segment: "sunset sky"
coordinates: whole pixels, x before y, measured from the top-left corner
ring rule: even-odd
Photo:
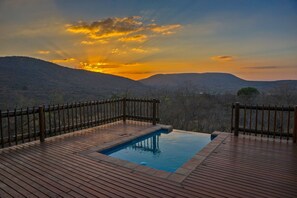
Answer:
[[[87,0],[82,1],[68,0],[51,1],[47,0],[0,0],[0,56],[31,56],[69,67],[113,74],[135,79],[141,79],[158,73],[221,72],[231,73],[245,79],[256,80],[297,79],[297,0],[290,0],[173,0],[107,0],[103,1]]]

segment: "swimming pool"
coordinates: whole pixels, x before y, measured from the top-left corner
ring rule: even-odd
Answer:
[[[162,129],[135,139],[114,147],[100,151],[100,153],[124,160],[143,165],[153,168],[170,172],[174,172],[186,162],[190,159],[199,151],[211,141],[211,135],[202,133],[177,131],[168,132],[167,130]]]

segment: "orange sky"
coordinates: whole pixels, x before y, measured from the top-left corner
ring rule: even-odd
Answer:
[[[231,0],[227,2],[215,1],[184,1],[176,2],[164,0],[159,2],[143,1],[77,1],[67,2],[42,0],[14,1],[4,0],[0,2],[1,35],[0,56],[8,56],[15,55],[30,56],[53,62],[68,67],[118,75],[134,79],[141,79],[159,73],[222,72],[231,73],[245,79],[260,80],[297,79],[297,25],[296,2],[287,0],[283,2],[272,0],[269,4],[258,1],[239,2]]]

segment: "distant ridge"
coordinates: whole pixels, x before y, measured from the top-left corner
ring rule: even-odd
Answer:
[[[143,94],[147,96],[152,92],[148,91],[163,89],[172,90],[188,88],[197,91],[214,94],[221,93],[236,93],[240,88],[249,86],[255,87],[261,91],[269,91],[278,88],[285,87],[297,91],[297,80],[269,81],[249,81],[241,79],[232,74],[224,73],[191,73],[169,74],[159,74],[137,81],[122,77],[108,74],[98,73],[64,67],[50,62],[30,57],[12,56],[8,57],[0,57],[0,109],[26,106],[38,105],[78,101],[95,100],[102,98],[109,98],[113,96],[121,96],[129,94],[140,96]]]
[[[73,69],[65,67],[49,62],[29,57],[12,56],[10,57],[0,57],[0,106],[4,106],[9,103],[13,104],[18,101],[23,101],[25,105],[28,102],[34,104],[57,102],[62,101],[93,100],[102,97],[107,97],[116,94],[132,91],[140,91],[145,89],[145,86],[138,82],[122,77],[107,74],[91,72],[83,70]]]
[[[176,74],[160,74],[154,75],[148,78],[139,81],[148,86],[156,88],[169,89],[179,89],[183,88],[188,87],[201,91],[211,93],[223,93],[225,92],[236,93],[240,88],[249,86],[254,87],[262,91],[268,91],[282,86],[286,86],[297,90],[297,80],[291,80],[269,81],[249,81],[239,78],[234,75],[226,73],[180,73]]]

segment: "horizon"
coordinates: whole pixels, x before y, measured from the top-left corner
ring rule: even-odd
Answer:
[[[297,192],[297,0],[51,0],[0,0],[0,179],[0,198],[9,197],[156,197],[293,197]]]
[[[232,74],[244,80],[255,81],[297,80],[297,25],[297,2],[291,0],[281,1],[235,1],[231,0],[226,2],[216,1],[172,1],[168,0],[160,2],[146,1],[139,2],[134,0],[124,1],[73,1],[69,2],[53,1],[4,1],[0,1],[1,35],[0,56],[27,56],[55,63],[66,67],[110,74],[136,80],[147,78],[156,74],[201,73],[225,73]]]
[[[159,73],[153,74],[149,76],[143,78],[137,79],[135,79],[119,75],[108,73],[99,72],[88,70],[84,70],[86,69],[72,67],[65,65],[58,64],[53,62],[49,61],[34,57],[24,56],[0,56],[0,58],[9,58],[13,57],[22,58],[30,58],[39,60],[47,62],[52,63],[60,67],[64,67],[70,69],[88,71],[86,72],[96,73],[100,73],[105,74],[112,75],[125,78],[136,81],[140,81],[157,75],[169,75],[188,74],[227,74],[227,75],[229,74],[234,76],[242,80],[249,81],[256,81],[265,82],[284,81],[297,81],[297,79],[284,79],[266,80],[256,80],[243,78],[237,75],[231,73],[221,72],[188,72],[170,73]]]

